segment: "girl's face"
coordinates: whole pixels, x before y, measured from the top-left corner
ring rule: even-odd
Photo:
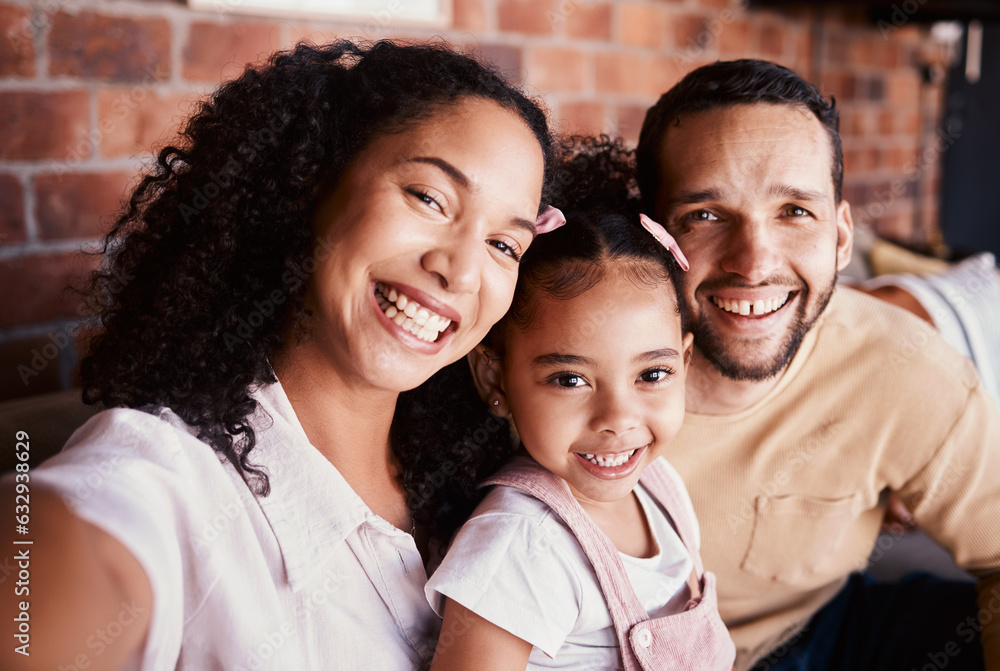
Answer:
[[[534,318],[526,330],[508,328],[505,354],[500,373],[500,385],[525,448],[537,462],[566,481],[580,503],[613,503],[629,496],[644,468],[663,453],[667,444],[679,431],[684,417],[685,371],[693,336],[683,336],[673,288],[665,283],[653,288],[642,288],[613,268],[601,281],[583,294],[568,300],[557,300],[540,291],[534,296]]]
[[[334,189],[320,200],[314,213],[315,263],[305,301],[314,318],[307,324],[312,336],[302,345],[314,374],[398,392],[416,387],[441,368],[472,349],[510,306],[520,257],[532,241],[543,176],[543,153],[534,134],[520,117],[488,100],[467,97],[402,132],[378,136],[360,153]]]

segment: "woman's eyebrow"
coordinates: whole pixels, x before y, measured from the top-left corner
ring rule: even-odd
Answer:
[[[471,188],[471,181],[463,172],[453,165],[443,159],[436,157],[417,156],[409,159],[405,162],[427,163],[435,166],[444,172],[455,182],[460,186],[467,189]],[[536,235],[536,231],[534,222],[518,217],[513,217],[511,223],[515,226],[526,230],[534,236]]]
[[[455,182],[464,188],[470,188],[471,182],[468,177],[460,170],[448,162],[440,158],[434,157],[421,157],[408,158],[407,162],[412,162],[427,163],[436,166],[444,172]]]

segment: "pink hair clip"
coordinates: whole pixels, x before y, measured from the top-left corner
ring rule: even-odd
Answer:
[[[646,215],[640,213],[639,217],[642,225],[650,234],[667,249],[671,252],[677,262],[684,271],[689,270],[689,264],[687,260],[674,237],[668,233],[664,227],[650,218]]]
[[[559,209],[552,206],[548,206],[537,218],[535,224],[536,235],[551,232],[566,224],[566,219],[564,215]]]

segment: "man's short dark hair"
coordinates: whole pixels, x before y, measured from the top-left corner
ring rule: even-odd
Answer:
[[[691,72],[662,96],[647,113],[640,135],[637,150],[637,160],[639,187],[647,208],[654,204],[660,180],[661,153],[664,136],[669,126],[677,124],[681,115],[744,104],[767,103],[802,105],[812,112],[827,130],[833,150],[832,173],[836,203],[841,202],[843,177],[843,153],[839,130],[839,116],[833,96],[828,102],[815,87],[788,68],[763,60],[743,59],[715,63],[701,67]]]

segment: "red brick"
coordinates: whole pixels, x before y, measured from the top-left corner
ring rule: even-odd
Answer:
[[[895,106],[906,106],[915,107],[919,102],[919,76],[915,71],[897,70],[887,76],[886,89],[888,102]]]
[[[191,25],[183,56],[183,74],[186,79],[215,83],[233,78],[242,73],[246,65],[263,61],[280,48],[278,35],[270,24],[236,23],[224,25],[202,22]]]
[[[546,92],[579,91],[584,88],[587,56],[578,50],[555,47],[538,47],[529,50],[527,72],[529,85]]]
[[[605,110],[604,105],[598,102],[577,102],[575,103],[564,103],[560,106],[558,127],[560,132],[567,134],[596,135],[605,131]]]
[[[553,0],[499,0],[498,7],[498,22],[500,31],[541,35],[552,34],[555,26],[565,22],[573,7],[568,3],[561,3],[558,7]]]
[[[44,336],[33,336],[0,343],[0,368],[7,373],[0,377],[0,401],[6,401],[62,389],[61,376],[61,362],[64,358],[63,351],[58,345],[65,343],[66,329],[54,329],[52,338]]]
[[[744,19],[727,23],[709,23],[708,27],[715,37],[721,58],[733,58],[744,57],[755,50],[751,25]]]
[[[842,33],[829,34],[826,38],[825,53],[825,60],[829,63],[843,64],[848,61],[849,53],[849,45],[848,38]]]
[[[97,128],[101,137],[100,149],[102,157],[124,157],[151,152],[154,146],[162,146],[175,138],[184,120],[193,109],[193,104],[196,99],[193,94],[166,94],[140,87],[117,87],[98,90],[98,115]]]
[[[611,39],[612,6],[606,2],[597,4],[577,4],[572,12],[568,13],[566,17],[566,34],[572,38],[607,41]]]
[[[49,322],[59,318],[79,316],[81,303],[79,295],[68,288],[72,287],[79,289],[85,286],[89,272],[97,266],[96,257],[77,252],[33,255],[0,260],[0,286],[5,288],[0,294],[0,329]]]
[[[706,20],[702,16],[687,14],[680,14],[672,17],[675,47],[679,50],[691,49],[702,50],[711,44],[711,36],[706,29]]]
[[[883,136],[888,136],[893,134],[894,130],[894,120],[895,114],[891,111],[881,111],[879,114],[879,120],[878,124],[879,130],[879,134]]]
[[[656,5],[629,3],[620,5],[619,23],[620,29],[619,39],[623,44],[651,48],[660,48],[666,40],[666,18],[662,8]]]
[[[88,94],[84,91],[63,91],[47,93],[20,91],[2,91],[0,95],[0,127],[4,128],[0,135],[0,159],[15,160],[86,158],[91,155],[92,148],[89,144],[89,111]]]
[[[76,15],[60,12],[54,17],[49,39],[50,74],[115,81],[161,81],[170,78],[170,24],[165,18],[114,17],[86,11]]]
[[[453,26],[458,29],[480,32],[485,32],[488,28],[488,10],[486,6],[485,0],[453,0]]]
[[[773,21],[768,21],[761,26],[759,34],[760,52],[763,58],[770,60],[778,60],[785,54],[786,39],[785,39],[787,28]]]
[[[30,8],[7,5],[0,5],[0,76],[7,77],[33,77],[35,73],[35,53],[33,40],[34,29],[31,23],[32,12]]]
[[[20,181],[14,175],[0,175],[0,201],[3,205],[0,209],[0,248],[6,245],[22,242],[26,240],[23,191]]]
[[[641,105],[625,105],[618,107],[618,117],[617,134],[623,138],[630,144],[634,146],[637,142],[648,107]]]
[[[135,176],[130,172],[115,172],[111,173],[91,173],[45,174],[38,175],[35,180],[35,188],[37,203],[37,215],[40,237],[44,239],[57,239],[94,238],[104,234],[117,213],[125,196],[125,188]]]
[[[644,68],[645,78],[642,92],[653,99],[657,99],[679,81],[684,74],[676,58],[657,56],[649,59]]]
[[[639,57],[632,54],[611,52],[613,53],[597,53],[596,58],[596,90],[603,93],[634,93],[640,91],[641,62]]]

